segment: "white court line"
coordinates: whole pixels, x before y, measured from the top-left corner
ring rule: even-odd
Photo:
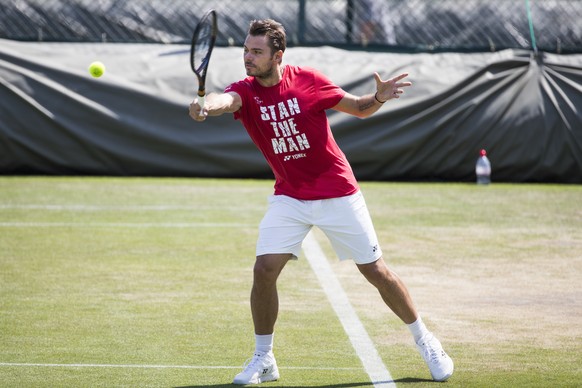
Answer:
[[[240,366],[213,366],[191,365],[150,365],[128,364],[69,364],[47,363],[20,363],[0,362],[0,367],[37,367],[60,368],[124,368],[147,369],[240,369]],[[361,368],[336,367],[279,367],[279,369],[298,370],[357,370]]]
[[[97,205],[75,204],[65,204],[61,205],[49,204],[0,204],[0,210],[38,210],[61,211],[80,211],[93,212],[119,210],[120,211],[156,211],[179,210],[197,210],[201,208],[210,208],[198,205],[145,205]]]
[[[223,223],[201,222],[167,223],[150,223],[96,222],[91,223],[63,222],[0,222],[0,227],[5,227],[9,228],[14,227],[45,227],[49,228],[54,227],[94,228],[96,227],[103,228],[202,228],[206,227],[225,228],[246,228],[257,226],[253,224],[235,223]]]
[[[345,330],[354,348],[373,384],[377,388],[396,387],[393,379],[379,355],[373,343],[349,301],[346,294],[334,273],[326,257],[311,231],[307,236],[303,243],[303,249],[308,261],[317,277],[330,302]]]
[[[197,211],[203,209],[211,209],[216,208],[216,206],[200,204],[192,205],[129,205],[125,204],[121,205],[99,205],[77,204],[0,204],[0,210],[33,210],[56,211],[85,212],[103,212],[118,211],[131,212],[154,211],[173,211],[184,210]],[[240,210],[240,206],[235,203],[231,203],[226,205],[221,205],[219,209],[226,210]]]

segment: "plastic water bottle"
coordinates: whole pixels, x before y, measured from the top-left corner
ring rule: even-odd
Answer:
[[[489,160],[487,157],[487,153],[485,149],[480,150],[480,155],[477,161],[475,169],[476,173],[477,180],[477,184],[483,184],[485,185],[491,182],[490,175],[491,177],[491,165]]]

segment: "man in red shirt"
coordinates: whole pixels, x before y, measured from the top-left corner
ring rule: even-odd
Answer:
[[[252,360],[234,379],[233,384],[255,384],[279,379],[279,373],[273,351],[274,327],[278,312],[277,278],[288,261],[297,258],[301,249],[301,243],[314,224],[324,231],[340,259],[352,259],[366,279],[377,288],[386,305],[408,326],[434,380],[445,381],[452,375],[454,366],[438,340],[424,325],[403,282],[385,263],[367,207],[349,163],[335,141],[326,116],[326,109],[332,109],[363,118],[373,115],[387,100],[398,98],[411,83],[403,80],[409,74],[402,74],[385,81],[375,72],[376,93],[357,97],[347,93],[315,69],[281,64],[286,45],[286,37],[284,27],[274,20],[252,20],[244,46],[244,63],[248,77],[229,85],[222,94],[210,93],[202,110],[195,99],[190,106],[190,116],[196,121],[204,121],[207,117],[230,113],[243,124],[253,141],[263,154],[275,176],[274,194],[269,199],[269,207],[259,227],[253,285],[251,293],[251,308],[255,332],[256,348]]]

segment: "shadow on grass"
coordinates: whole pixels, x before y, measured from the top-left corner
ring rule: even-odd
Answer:
[[[340,388],[363,387],[370,387],[376,384],[397,383],[417,383],[434,382],[430,379],[414,378],[402,378],[389,381],[367,382],[359,382],[328,385],[312,385],[290,386],[284,386],[287,388]],[[194,385],[175,387],[173,388],[232,388],[241,385],[227,384],[214,384],[212,385]],[[276,382],[268,382],[260,384],[263,388],[272,388],[283,387]]]

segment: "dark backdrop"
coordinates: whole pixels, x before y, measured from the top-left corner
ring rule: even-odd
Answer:
[[[493,165],[493,181],[582,183],[582,55],[541,54],[535,58],[530,51],[508,50],[492,53],[423,53],[409,54],[351,51],[330,47],[308,48],[289,48],[284,57],[285,62],[317,67],[350,93],[359,94],[372,92],[375,86],[372,74],[377,70],[385,78],[407,70],[414,84],[401,99],[388,102],[374,117],[362,120],[337,112],[328,113],[335,135],[360,180],[425,180],[474,181],[474,165],[480,149],[486,148]],[[0,40],[0,174],[87,174],[135,176],[271,177],[268,167],[240,124],[228,114],[201,124],[188,117],[188,105],[194,96],[197,84],[188,66],[188,45],[73,43],[29,43]],[[218,90],[243,77],[242,48],[218,47],[212,57],[207,90]],[[95,59],[107,65],[107,73],[99,80],[88,76],[87,67]]]

